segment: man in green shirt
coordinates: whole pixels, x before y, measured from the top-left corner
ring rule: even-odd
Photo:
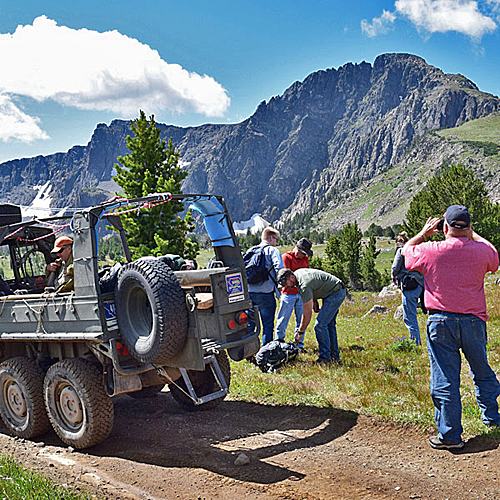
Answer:
[[[277,277],[278,283],[281,287],[292,288],[296,286],[302,299],[304,308],[300,325],[296,336],[301,338],[310,322],[313,310],[318,313],[314,327],[319,349],[318,363],[340,363],[339,349],[337,339],[336,320],[339,309],[346,296],[346,290],[341,280],[334,276],[321,270],[304,268],[293,271],[285,268],[280,270]],[[322,308],[319,308],[318,299],[322,299]]]

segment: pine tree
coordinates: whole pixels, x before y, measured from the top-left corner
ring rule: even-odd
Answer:
[[[360,265],[360,273],[362,277],[363,288],[365,290],[377,291],[382,283],[382,277],[380,273],[376,268],[376,259],[381,251],[376,249],[376,237],[371,234],[369,241],[362,254]]]
[[[129,198],[141,197],[153,193],[168,192],[174,194],[181,193],[181,182],[188,174],[179,167],[179,152],[175,150],[170,137],[168,144],[160,136],[160,131],[156,126],[153,115],[147,120],[145,113],[141,109],[139,118],[130,123],[134,136],[127,136],[127,146],[130,152],[127,156],[119,156],[115,166],[117,174],[114,179],[123,190],[124,195]],[[128,236],[129,245],[134,258],[150,255],[162,255],[167,253],[178,254],[186,258],[195,258],[198,251],[198,244],[188,238],[187,234],[195,228],[190,212],[183,220],[178,214],[185,209],[182,202],[167,202],[151,208],[122,215],[123,224]]]
[[[328,241],[325,250],[327,256],[324,263],[324,267],[325,271],[332,273],[355,290],[361,288],[360,277],[360,270],[361,248],[362,233],[355,220],[354,224],[349,223],[340,230],[338,236],[332,235]]]
[[[442,217],[448,206],[458,204],[466,206],[471,214],[472,227],[477,233],[491,241],[496,247],[500,249],[500,204],[491,202],[488,197],[488,193],[483,182],[475,177],[473,172],[462,165],[458,164],[445,167],[434,176],[420,192],[415,195],[411,201],[404,226],[410,237],[418,233],[422,228],[429,217]],[[442,233],[434,238],[443,238]]]

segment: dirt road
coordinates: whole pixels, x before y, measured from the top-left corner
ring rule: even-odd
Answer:
[[[61,484],[80,485],[93,491],[97,498],[120,499],[252,499],[461,499],[500,500],[500,438],[480,437],[469,440],[463,452],[457,454],[433,450],[427,444],[428,436],[411,428],[400,428],[378,420],[339,410],[304,407],[276,407],[226,400],[217,409],[187,414],[175,404],[168,392],[162,392],[155,398],[138,400],[123,395],[115,401],[116,418],[112,434],[104,443],[82,452],[73,451],[62,445],[54,433],[45,434],[38,441],[30,442],[9,437],[4,427],[0,428],[0,443],[3,453],[13,453],[27,465],[41,470]],[[238,466],[234,462],[242,451],[250,460],[249,464]]]

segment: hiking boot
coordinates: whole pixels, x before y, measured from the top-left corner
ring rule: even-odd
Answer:
[[[318,358],[314,363],[314,364],[323,365],[328,365],[332,363],[332,361],[331,359],[323,358]]]
[[[458,442],[460,443],[455,443],[442,439],[441,440],[438,436],[434,436],[428,439],[431,447],[435,449],[454,450],[461,450],[466,444],[462,441]]]
[[[496,422],[484,422],[483,420],[483,424],[488,427],[493,428],[500,428],[500,423]]]

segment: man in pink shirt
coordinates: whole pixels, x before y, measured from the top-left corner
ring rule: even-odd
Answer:
[[[486,347],[487,340],[486,327],[487,316],[484,288],[484,278],[487,272],[494,272],[498,269],[499,261],[498,253],[494,246],[471,229],[469,212],[464,206],[452,205],[446,210],[443,228],[446,240],[437,242],[431,241],[424,243],[424,239],[439,231],[438,226],[442,220],[430,217],[421,231],[407,242],[403,250],[407,269],[421,272],[425,278],[425,304],[429,312],[427,327],[427,344],[431,367],[431,394],[435,408],[435,419],[438,435],[429,439],[432,448],[454,450],[464,447],[462,439],[460,383],[461,349],[469,364],[476,392],[476,398],[484,425],[500,426],[500,418],[497,399],[500,394],[500,385],[487,360]]]

